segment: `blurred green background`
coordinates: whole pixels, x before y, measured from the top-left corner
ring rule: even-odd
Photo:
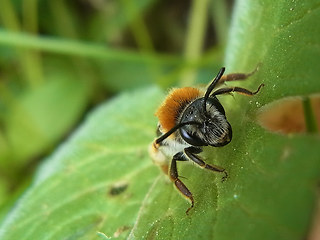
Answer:
[[[155,84],[164,88],[175,85],[187,85],[195,81],[206,83],[221,66],[233,1],[218,0],[211,2],[205,0],[197,1],[115,0],[60,0],[48,1],[26,0],[1,0],[0,7],[0,212],[3,217],[23,190],[29,185],[32,174],[41,161],[66,139],[81,122],[88,111],[103,101],[124,90]],[[209,7],[209,11],[203,11],[205,5]],[[197,75],[195,69],[202,69]]]

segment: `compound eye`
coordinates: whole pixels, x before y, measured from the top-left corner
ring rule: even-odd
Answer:
[[[184,128],[180,128],[180,133],[182,137],[185,141],[191,145],[196,146],[206,146],[209,145],[204,142],[198,137],[194,135],[189,134]]]

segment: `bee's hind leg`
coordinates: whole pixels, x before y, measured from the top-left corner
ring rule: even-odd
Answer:
[[[222,76],[218,82],[219,85],[223,84],[225,82],[230,81],[234,81],[245,80],[249,77],[251,76],[258,71],[260,66],[261,66],[261,63],[259,63],[253,71],[249,73],[233,73],[227,74]]]

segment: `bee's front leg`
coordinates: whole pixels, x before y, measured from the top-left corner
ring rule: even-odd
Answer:
[[[176,162],[179,161],[184,161],[188,160],[184,157],[182,152],[179,152],[173,156],[170,167],[170,172],[169,170],[170,175],[169,175],[172,182],[174,182],[175,185],[179,192],[185,197],[191,201],[191,206],[187,209],[186,214],[192,209],[194,205],[194,201],[192,193],[189,190],[185,185],[179,178],[178,172],[177,170],[177,166]]]

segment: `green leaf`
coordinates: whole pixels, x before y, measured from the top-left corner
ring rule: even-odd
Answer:
[[[320,8],[319,1],[315,0],[310,0],[305,2],[297,1],[286,1],[284,0],[275,2],[271,0],[240,0],[236,2],[233,24],[231,28],[228,46],[226,54],[226,62],[229,67],[229,71],[251,71],[258,63],[262,64],[260,73],[256,74],[260,82],[270,82],[266,87],[269,94],[264,94],[261,100],[262,104],[287,96],[298,95],[304,95],[319,92],[320,88],[320,81],[314,80],[320,73],[320,69],[313,67],[319,64],[319,45],[320,29],[313,26],[320,20]]]
[[[48,149],[71,128],[74,123],[79,117],[87,103],[88,93],[85,83],[70,81],[63,77],[57,78],[48,81],[37,88],[26,92],[18,97],[7,102],[8,109],[10,109],[4,117],[4,125],[8,148],[4,149],[4,152],[0,151],[0,155],[6,156],[6,162],[24,162],[37,155],[41,154]]]
[[[319,137],[312,135],[302,135],[282,136],[266,132],[251,121],[257,107],[288,96],[303,96],[320,91],[320,82],[316,80],[320,73],[319,69],[314,67],[319,61],[320,53],[317,49],[319,44],[320,30],[311,26],[320,20],[318,1],[301,2],[297,1],[260,1],[242,0],[237,2],[233,24],[231,29],[226,59],[226,63],[235,71],[252,69],[259,63],[263,64],[249,85],[265,82],[265,87],[259,97],[251,99],[249,106],[243,101],[239,103],[242,109],[241,115],[236,111],[231,113],[229,119],[239,119],[232,123],[238,140],[233,142],[234,153],[226,148],[215,153],[222,165],[223,158],[227,162],[230,175],[230,180],[219,189],[217,220],[214,231],[218,239],[301,239],[306,238],[316,199],[317,183],[320,176],[319,147]]]
[[[147,152],[148,144],[154,139],[156,122],[152,115],[164,95],[161,91],[151,88],[124,94],[103,105],[91,114],[79,130],[51,156],[39,170],[32,185],[6,219],[0,229],[0,239],[105,239],[109,238],[132,239],[297,239],[306,238],[316,196],[317,185],[320,176],[319,147],[320,140],[318,135],[280,135],[264,130],[255,121],[257,112],[261,106],[286,96],[305,95],[319,91],[319,69],[314,67],[320,54],[318,50],[319,29],[314,26],[320,21],[319,4],[314,0],[303,2],[296,1],[240,0],[237,4],[226,57],[227,70],[246,72],[253,70],[258,63],[262,64],[258,72],[241,85],[254,90],[262,81],[266,85],[259,94],[251,98],[237,95],[218,97],[224,105],[229,120],[233,128],[233,142],[222,148],[205,147],[203,157],[207,162],[226,167],[230,178],[221,183],[221,175],[200,169],[191,164],[179,163],[178,167],[181,178],[193,193],[195,200],[195,206],[188,216],[184,213],[190,205],[177,192],[164,174],[154,166]]]
[[[155,178],[159,175],[159,171],[152,163],[147,153],[147,144],[152,141],[155,131],[154,127],[155,119],[150,117],[161,96],[160,91],[155,89],[148,90],[144,90],[130,94],[126,94],[104,105],[91,114],[82,128],[50,158],[46,162],[38,171],[32,186],[23,196],[22,200],[8,217],[2,227],[1,239],[15,239],[19,238],[32,239],[59,239],[63,238],[86,239],[98,238],[97,232],[102,232],[111,237],[120,227],[127,229],[123,234],[127,235],[129,229],[133,226],[139,208]],[[144,104],[146,100],[150,100],[148,104]]]

